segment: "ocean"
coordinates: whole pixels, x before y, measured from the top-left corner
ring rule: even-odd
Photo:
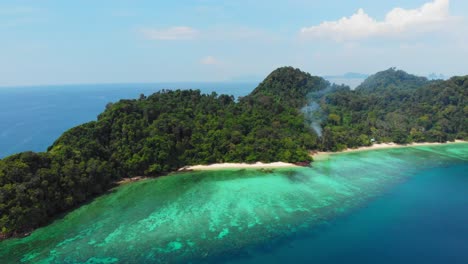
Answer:
[[[248,95],[259,83],[239,83],[167,83],[145,84],[112,84],[45,86],[21,87],[0,87],[0,159],[15,153],[26,151],[34,151],[38,152],[45,151],[62,133],[71,128],[86,122],[96,120],[97,115],[104,111],[106,104],[110,102],[115,102],[121,99],[136,99],[141,94],[149,95],[163,89],[198,89],[205,93],[231,94],[237,97]]]
[[[177,173],[167,176],[123,185],[58,219],[51,224],[35,231],[28,237],[0,242],[0,263],[238,263],[430,263],[468,263],[468,143],[423,146],[334,154],[315,161],[311,167],[286,168],[273,170],[247,169]]]

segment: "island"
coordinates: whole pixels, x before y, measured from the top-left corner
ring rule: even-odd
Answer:
[[[162,91],[133,100],[124,100],[108,104],[105,111],[95,120],[68,130],[43,153],[23,152],[0,160],[0,237],[5,238],[27,234],[36,228],[47,224],[59,215],[70,210],[111,189],[119,181],[141,177],[154,177],[167,174],[186,167],[219,163],[239,163],[308,164],[313,160],[311,153],[321,151],[338,151],[381,143],[409,144],[415,142],[443,142],[468,139],[468,76],[452,78],[446,81],[425,79],[393,68],[374,74],[353,91],[348,86],[332,84],[321,78],[291,67],[283,67],[274,71],[247,96],[236,99],[231,95],[202,94],[197,90]]]

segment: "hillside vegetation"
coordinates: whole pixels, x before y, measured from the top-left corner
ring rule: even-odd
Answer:
[[[402,144],[414,142],[443,142],[468,138],[468,76],[454,77],[446,81],[423,82],[427,84],[415,88],[414,79],[410,79],[410,84],[398,86],[393,85],[382,89],[373,89],[369,91],[359,86],[355,91],[344,89],[328,94],[321,99],[321,105],[328,116],[323,124],[322,149],[339,150],[369,144],[369,138],[382,142],[394,142]],[[389,83],[392,81],[382,80],[378,83]],[[399,76],[399,71],[390,70]],[[391,79],[397,77],[386,75]]]

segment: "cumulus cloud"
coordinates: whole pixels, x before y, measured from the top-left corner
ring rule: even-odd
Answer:
[[[207,56],[203,58],[200,61],[201,64],[206,65],[216,65],[220,63],[218,59],[212,56]]]
[[[384,36],[389,37],[399,36],[406,33],[413,33],[430,32],[441,29],[454,19],[449,12],[449,0],[434,0],[433,2],[429,2],[416,9],[411,9],[395,8],[387,13],[383,21],[378,21],[367,14],[363,9],[359,9],[356,13],[349,17],[344,17],[336,21],[326,21],[316,26],[306,27],[301,29],[301,36],[307,37],[333,39],[337,41],[354,40],[372,37]]]
[[[178,27],[173,27],[162,29],[142,29],[140,30],[144,37],[148,39],[155,40],[189,40],[194,38],[198,35],[198,31],[190,27],[182,26],[176,26]]]

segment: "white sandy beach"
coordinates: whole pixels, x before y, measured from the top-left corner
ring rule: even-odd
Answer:
[[[294,167],[299,166],[291,163],[280,162],[266,163],[258,162],[253,164],[245,163],[222,163],[206,165],[201,165],[187,166],[180,169],[178,171],[205,170],[211,170],[234,169],[260,169],[277,168]],[[392,143],[377,143],[370,146],[361,147],[353,149],[349,148],[339,152],[316,152],[311,154],[314,159],[319,160],[331,154],[344,153],[349,152],[364,151],[380,149],[397,148],[417,146],[425,146],[445,144],[468,143],[468,141],[457,140],[453,142],[440,143],[434,142],[413,143],[404,145],[400,144]]]
[[[380,149],[397,148],[407,147],[418,146],[429,146],[433,145],[450,144],[464,143],[468,143],[468,141],[458,140],[454,140],[456,141],[450,142],[448,141],[444,143],[434,142],[426,142],[416,143],[406,144],[386,143],[377,143],[370,146],[366,146],[357,148],[348,148],[342,151],[338,152],[316,152],[311,155],[315,158],[314,159],[321,156],[333,154],[351,152],[364,151]]]
[[[278,168],[289,167],[293,167],[297,166],[291,163],[280,162],[266,163],[258,162],[253,164],[245,163],[224,163],[205,165],[201,165],[187,166],[183,168],[179,169],[179,171],[190,170],[210,170],[231,169],[242,169],[255,168],[259,169],[268,168]]]

